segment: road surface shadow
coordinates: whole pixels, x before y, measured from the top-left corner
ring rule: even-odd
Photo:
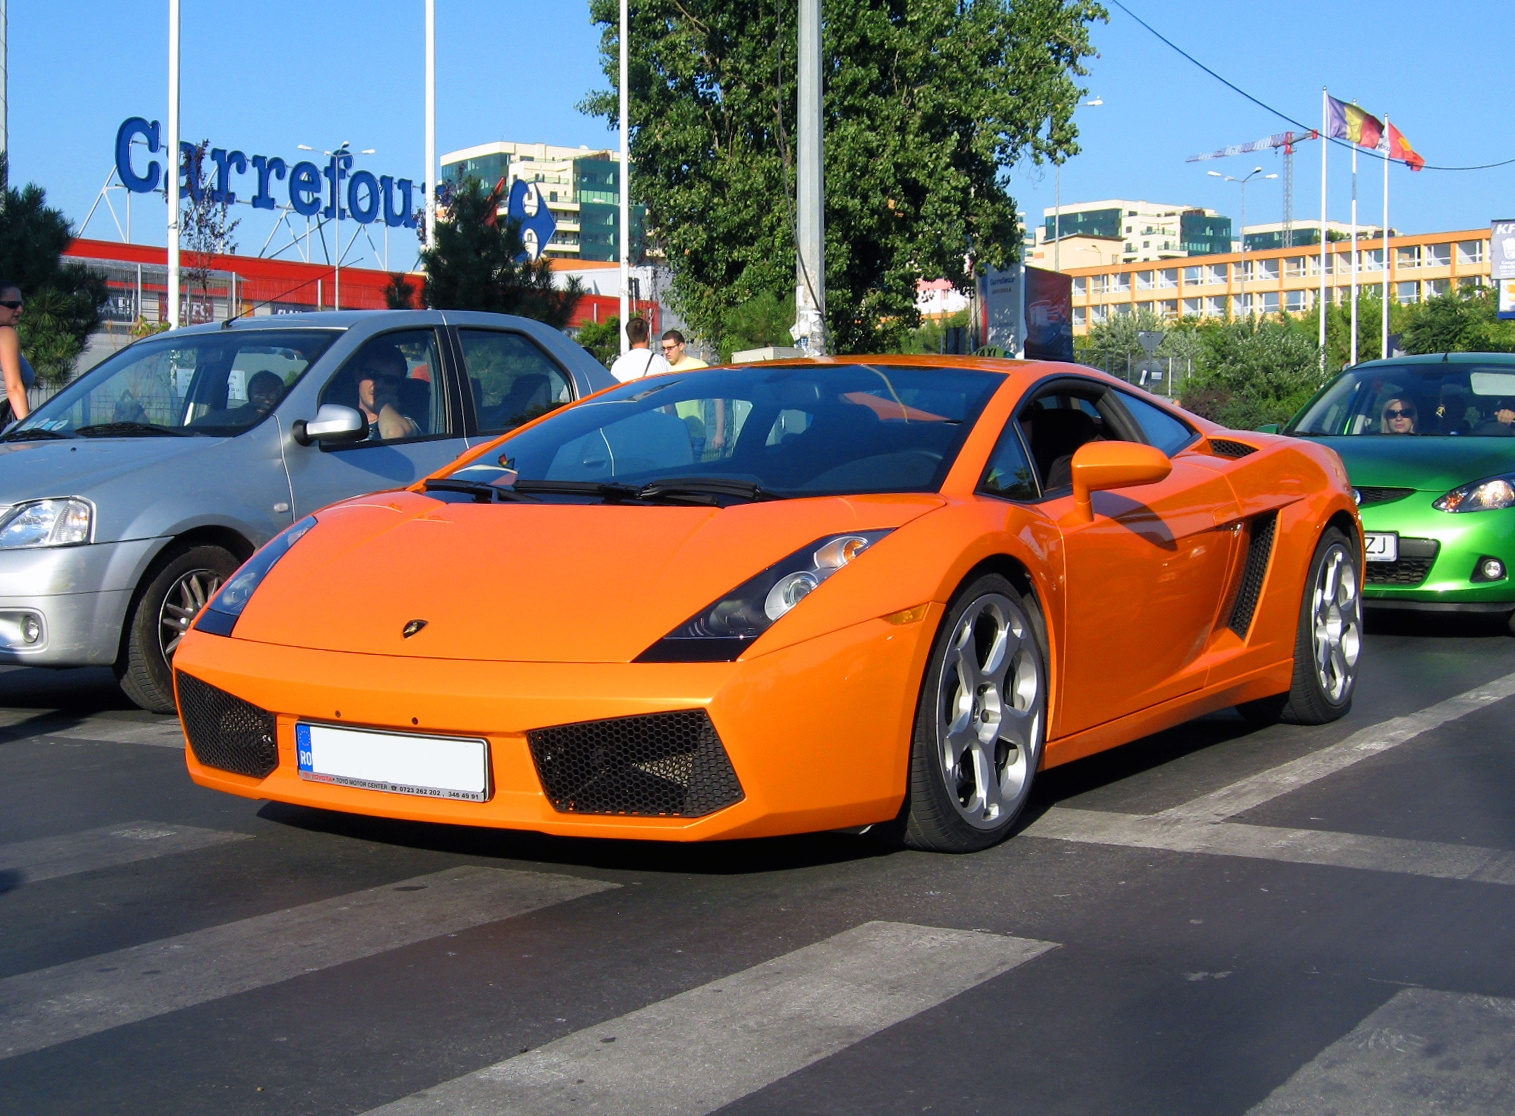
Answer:
[[[53,670],[40,668],[13,666],[0,668],[0,707],[23,709],[53,710],[79,717],[105,711],[138,709],[121,691],[110,667],[89,667]]]

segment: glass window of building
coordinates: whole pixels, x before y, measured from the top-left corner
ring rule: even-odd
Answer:
[[[1204,281],[1202,279],[1202,268],[1198,266],[1191,266],[1183,268],[1183,280],[1185,284],[1199,284]]]
[[[1457,247],[1457,262],[1461,265],[1482,263],[1484,256],[1484,242],[1479,240],[1458,242]]]
[[[1308,293],[1304,290],[1292,290],[1285,293],[1285,308],[1291,313],[1301,313],[1307,310],[1307,300]]]
[[[1158,312],[1164,319],[1178,317],[1178,304],[1177,300],[1162,300],[1157,305]]]
[[[1361,251],[1360,266],[1362,270],[1378,272],[1382,270],[1383,250],[1381,248]]]
[[[1227,282],[1228,274],[1228,264],[1206,265],[1206,283],[1223,285]]]
[[[1082,327],[1087,324],[1088,316],[1087,308],[1079,306],[1073,308],[1073,323],[1075,327]]]
[[[1266,280],[1277,280],[1280,273],[1280,261],[1275,258],[1256,260],[1256,278]]]
[[[1109,290],[1113,293],[1128,293],[1130,289],[1131,273],[1119,272],[1113,274],[1108,277]]]
[[[1204,314],[1208,317],[1222,317],[1226,314],[1225,296],[1207,296],[1204,301],[1205,305]]]
[[[1415,281],[1404,281],[1394,285],[1396,301],[1403,305],[1419,302],[1419,283]]]
[[[1185,298],[1183,301],[1183,312],[1185,316],[1199,316],[1202,312],[1203,299],[1199,298]]]
[[[1403,246],[1396,249],[1396,259],[1395,263],[1397,268],[1414,268],[1420,266],[1420,246]]]
[[[1129,316],[1132,310],[1131,304],[1127,303],[1112,304],[1111,309],[1114,314],[1118,316]]]
[[[1162,289],[1169,289],[1176,288],[1178,284],[1178,273],[1176,269],[1166,269],[1156,273],[1156,286]]]
[[[1085,296],[1087,292],[1088,281],[1087,277],[1077,276],[1072,278],[1072,293],[1076,296]]]
[[[1259,314],[1278,314],[1280,306],[1280,297],[1277,291],[1260,292],[1257,305]]]
[[[1136,286],[1138,290],[1149,290],[1153,288],[1153,272],[1149,271],[1136,272]]]
[[[1451,260],[1451,244],[1432,244],[1424,246],[1422,257],[1423,266],[1429,267],[1450,266]]]
[[[1150,313],[1154,311],[1155,304],[1151,301],[1144,301],[1137,303],[1136,308],[1138,312],[1143,312]]]
[[[1448,279],[1435,279],[1427,282],[1427,297],[1436,297],[1450,294],[1451,290],[1451,281]]]

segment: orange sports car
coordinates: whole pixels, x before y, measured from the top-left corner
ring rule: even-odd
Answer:
[[[234,794],[349,812],[586,836],[695,840],[881,826],[912,847],[959,852],[986,847],[1009,834],[1039,768],[1075,760],[1227,705],[1257,718],[1322,724],[1349,709],[1361,651],[1361,528],[1347,477],[1335,453],[1302,440],[1223,430],[1101,373],[1067,364],[911,356],[800,361],[672,373],[619,385],[480,446],[419,485],[340,502],[296,523],[252,557],[201,613],[173,661],[193,780]]]

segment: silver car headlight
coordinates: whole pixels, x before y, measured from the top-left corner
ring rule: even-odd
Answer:
[[[88,501],[78,498],[59,498],[31,501],[13,506],[0,515],[0,549],[40,548],[86,544],[92,540],[93,508]]]

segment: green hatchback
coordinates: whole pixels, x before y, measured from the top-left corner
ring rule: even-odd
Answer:
[[[1341,456],[1357,495],[1365,533],[1364,601],[1372,605],[1433,611],[1515,613],[1515,425],[1515,354],[1454,353],[1441,356],[1397,358],[1363,363],[1347,369],[1321,391],[1282,431],[1328,445]]]

